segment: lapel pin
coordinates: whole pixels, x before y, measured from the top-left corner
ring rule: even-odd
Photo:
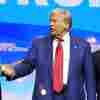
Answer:
[[[75,48],[77,48],[76,44],[74,47]]]

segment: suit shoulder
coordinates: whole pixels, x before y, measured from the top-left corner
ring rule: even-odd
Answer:
[[[90,47],[90,44],[84,39],[77,37],[72,37],[72,39],[74,43],[83,47]]]
[[[39,36],[37,36],[32,39],[32,43],[38,43],[43,41],[47,39],[47,36],[41,35]]]

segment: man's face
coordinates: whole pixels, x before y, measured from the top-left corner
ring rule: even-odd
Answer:
[[[51,30],[52,34],[59,35],[63,35],[64,31],[68,29],[67,28],[69,24],[66,17],[66,14],[62,14],[61,12],[57,12],[53,13],[51,17],[51,21],[50,26],[51,24]]]

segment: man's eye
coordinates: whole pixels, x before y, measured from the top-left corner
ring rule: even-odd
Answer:
[[[56,22],[56,20],[55,19],[51,19],[51,21]]]

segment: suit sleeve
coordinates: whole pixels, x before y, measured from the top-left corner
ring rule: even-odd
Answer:
[[[37,51],[36,53],[36,48],[34,43],[33,41],[32,48],[30,48],[27,54],[23,60],[22,63],[18,64],[17,63],[14,67],[16,74],[12,79],[16,79],[17,78],[22,77],[29,74],[33,72],[33,69],[35,69],[37,64],[36,57]]]
[[[90,47],[91,46],[87,45],[84,52],[85,52],[84,58],[85,56],[84,61],[84,72],[86,84],[87,98],[87,100],[96,100],[96,86],[95,73],[94,75],[95,71],[93,65],[92,55],[91,52]]]

